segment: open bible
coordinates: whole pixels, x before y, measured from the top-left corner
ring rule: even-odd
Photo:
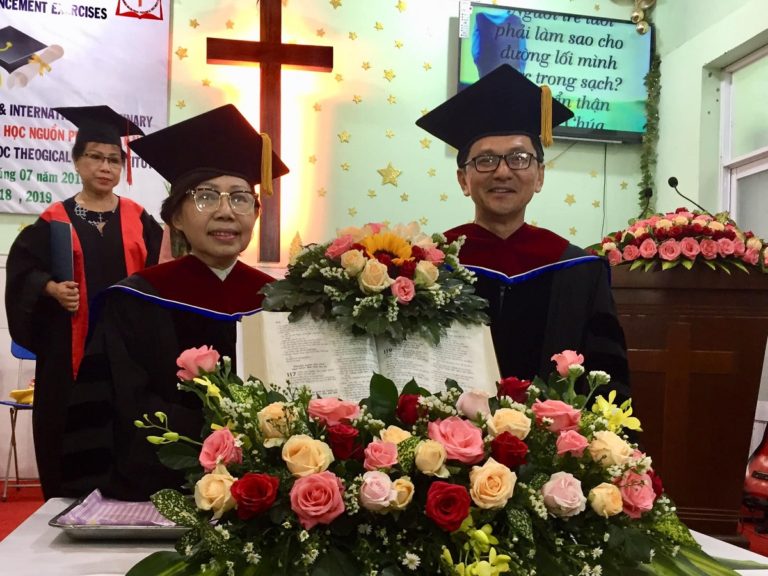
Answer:
[[[412,337],[400,343],[393,343],[383,337],[357,336],[332,323],[305,318],[295,322],[288,322],[288,312],[261,312],[243,319],[244,356],[243,361],[245,373],[255,376],[268,384],[283,385],[287,382],[294,386],[307,386],[316,394],[356,401],[369,396],[369,383],[374,371],[392,380],[400,388],[413,378],[422,387],[434,392],[443,389],[446,379],[453,379],[464,389],[482,389],[494,396],[496,392],[495,383],[500,377],[489,328],[481,325],[465,326],[455,323],[441,339],[437,346],[419,337]]]

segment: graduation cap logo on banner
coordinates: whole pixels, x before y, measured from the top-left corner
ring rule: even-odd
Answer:
[[[31,57],[37,52],[47,47],[46,45],[10,25],[0,29],[0,67],[4,68],[9,74],[28,63]]]

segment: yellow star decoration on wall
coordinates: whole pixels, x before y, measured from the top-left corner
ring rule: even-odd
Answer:
[[[354,41],[355,40],[356,40],[358,36],[357,33],[353,32],[349,32],[349,39]]]
[[[399,49],[403,48],[404,44],[403,42],[399,40],[395,40],[394,43],[395,47],[398,49]]]
[[[313,108],[316,112],[320,112],[322,110],[322,106],[321,104],[316,102],[313,106]]]
[[[577,229],[574,227],[570,227],[569,229],[569,233],[571,236],[575,236],[577,233]]]
[[[406,193],[402,193],[400,196],[401,201],[403,202],[407,202],[409,199],[409,195]]]
[[[423,116],[427,114],[429,111],[430,110],[425,108],[420,110],[420,114]]]
[[[390,94],[387,99],[388,103],[391,104],[395,104],[397,101],[396,97],[394,95]]]
[[[198,27],[199,25],[199,23],[197,19],[190,19],[189,22],[189,26],[194,29]]]
[[[432,142],[433,141],[425,137],[419,141],[422,148],[425,149],[429,149]]]
[[[312,164],[314,164],[317,162],[317,158],[316,155],[310,155],[308,158],[308,162]]]
[[[567,194],[565,198],[564,202],[570,206],[572,206],[576,201],[575,196],[572,194]]]
[[[600,10],[600,6],[599,4],[595,4],[594,7],[595,11],[599,12]]]
[[[329,3],[334,7],[332,8],[337,9],[342,5],[342,1],[340,0],[329,0]]]
[[[341,143],[349,143],[351,134],[347,131],[345,130],[343,131],[337,135]]]
[[[448,197],[449,196],[445,193],[441,193],[439,198],[441,202],[443,202],[447,201]]]
[[[373,189],[369,189],[367,193],[368,197],[372,199],[376,197],[377,195],[376,191]]]
[[[374,29],[375,29],[378,31],[382,31],[384,28],[383,24],[377,21],[374,25]]]
[[[322,28],[320,28],[316,30],[316,35],[319,37],[324,37],[326,33],[324,29]]]
[[[188,57],[188,52],[187,48],[180,47],[179,46],[175,52],[175,53],[180,60],[181,60],[186,57]]]
[[[551,169],[553,169],[555,166],[555,161],[553,160],[550,161],[545,163],[546,168]]]
[[[354,217],[357,213],[357,209],[354,207],[352,207],[348,209],[348,215]]]
[[[226,24],[225,25],[227,29],[233,29],[235,24],[232,20],[227,20]]]
[[[182,99],[177,101],[176,106],[177,108],[182,109],[186,107],[186,103],[185,100]]]
[[[428,223],[428,218],[426,217],[422,217],[419,219],[419,223],[423,226],[426,226]]]
[[[362,102],[362,98],[361,96],[356,94],[357,95],[353,95],[352,101],[356,104],[358,104]]]
[[[402,0],[398,0],[397,4],[395,6],[397,10],[401,13],[405,11],[407,7],[407,4]]]
[[[536,227],[538,227],[538,223],[537,220],[531,220],[530,225]]]
[[[592,202],[592,206],[595,208],[599,208],[601,204],[602,203],[598,200],[596,200]]]
[[[429,168],[427,171],[428,176],[432,177],[436,176],[436,169],[434,168]]]
[[[383,78],[390,82],[396,77],[394,70],[390,69],[385,69],[383,73]]]
[[[320,197],[325,197],[327,193],[327,190],[323,187],[321,187],[321,188],[317,190],[317,195]]]
[[[423,68],[425,71],[429,71],[432,69],[432,65],[428,62],[424,62],[423,67]]]
[[[592,178],[596,178],[598,176],[598,172],[596,170],[592,170],[590,173],[590,175]]]
[[[368,70],[371,68],[371,63],[370,65],[369,61],[364,61],[361,66],[363,69],[367,71]]]
[[[206,87],[210,87],[211,85],[211,80],[206,78],[202,80],[202,86]]]
[[[629,184],[625,181],[623,181],[620,183],[620,187],[622,190],[626,190],[628,185]]]
[[[385,137],[389,139],[392,139],[395,135],[394,131],[390,130],[392,129],[387,129],[385,132]]]
[[[390,184],[396,187],[398,186],[397,179],[400,176],[401,172],[392,166],[391,162],[384,168],[376,170],[382,177],[382,185]]]
[[[351,166],[350,165],[348,162],[345,162],[340,165],[340,166],[343,171],[349,171]]]
[[[343,75],[339,73],[337,73],[334,77],[335,80],[340,83],[341,82],[343,81]]]

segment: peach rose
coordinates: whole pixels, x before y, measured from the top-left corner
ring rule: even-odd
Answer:
[[[754,249],[747,249],[743,256],[742,255],[742,260],[748,264],[753,265],[757,265],[759,261],[759,251]]]
[[[396,496],[391,480],[387,474],[379,471],[369,471],[364,473],[362,483],[360,487],[359,496],[360,503],[362,507],[368,510],[376,512],[386,511]]]
[[[613,484],[604,482],[591,489],[588,496],[588,500],[595,513],[605,518],[615,515],[622,511],[623,505],[621,493],[618,487]]]
[[[177,373],[177,377],[181,380],[192,380],[200,375],[200,371],[207,372],[213,372],[220,358],[218,351],[211,347],[207,346],[202,346],[198,348],[191,348],[184,350],[176,360],[176,364],[180,369]]]
[[[336,398],[314,398],[309,401],[307,412],[311,417],[327,427],[350,421],[358,417],[360,413],[360,407],[353,402],[341,400]]]
[[[654,240],[650,238],[646,238],[639,246],[639,252],[641,257],[645,259],[650,259],[654,257],[657,252],[657,248],[656,244]]]
[[[556,369],[559,375],[564,378],[568,376],[571,365],[583,365],[584,361],[584,356],[572,350],[565,350],[561,353],[555,354],[550,359],[556,363]]]
[[[607,257],[610,265],[616,265],[622,262],[622,252],[616,249],[612,249],[607,253]]]
[[[383,468],[390,468],[396,465],[398,461],[398,450],[397,445],[391,442],[375,441],[370,443],[365,447],[364,454],[365,454],[364,467],[367,470],[375,470]]]
[[[547,428],[552,432],[557,433],[567,430],[574,430],[578,428],[581,416],[581,412],[572,406],[564,402],[557,400],[549,400],[541,401],[537,399],[531,408],[537,418],[537,422],[541,423],[543,418],[548,418],[553,421]]]
[[[723,231],[725,228],[724,224],[720,222],[713,220],[708,223],[707,226],[710,230],[715,231]]]
[[[657,220],[654,225],[656,229],[668,229],[672,227],[673,225],[672,221],[666,218],[662,218],[658,220]]]
[[[367,294],[376,294],[381,292],[390,286],[393,281],[388,275],[388,267],[375,259],[368,259],[362,271],[358,277],[358,282],[362,291]]]
[[[344,234],[333,240],[326,250],[325,256],[331,259],[335,259],[350,250],[355,241],[352,235],[348,234]]]
[[[420,442],[416,446],[414,454],[416,467],[419,471],[428,476],[435,476],[441,478],[447,478],[449,473],[445,465],[447,454],[444,446],[439,442],[427,439]]]
[[[624,260],[629,261],[634,261],[640,256],[640,252],[638,248],[634,244],[630,244],[625,246],[622,253]]]
[[[287,440],[282,449],[282,458],[286,463],[289,470],[294,476],[303,477],[325,471],[334,459],[331,448],[324,442],[314,439],[307,435],[294,435]]]
[[[541,489],[544,503],[548,511],[555,516],[562,517],[568,517],[576,515],[584,511],[586,507],[586,497],[582,494],[581,482],[571,474],[566,472],[556,472],[551,476],[549,481],[544,484]]]
[[[700,252],[700,247],[698,242],[696,239],[689,237],[684,237],[680,242],[680,249],[683,256],[691,260],[695,259]]]
[[[319,524],[327,525],[344,512],[345,508],[343,500],[343,485],[336,475],[328,471],[319,472],[296,480],[290,492],[291,508],[297,516],[302,526],[308,530]]]
[[[356,277],[363,269],[367,260],[361,251],[356,249],[348,250],[341,255],[340,264],[350,277]]]
[[[411,433],[395,425],[391,425],[380,431],[379,436],[382,441],[397,444],[411,437]]]
[[[556,446],[558,455],[570,454],[576,457],[581,457],[589,444],[589,442],[586,437],[574,430],[566,430],[560,432],[556,442]]]
[[[474,466],[470,472],[469,478],[470,482],[470,496],[477,506],[484,509],[498,509],[504,507],[513,493],[517,478],[516,474],[506,466],[499,463],[491,457],[481,466]]]
[[[264,440],[264,447],[274,447],[282,445],[287,437],[289,432],[289,424],[290,416],[283,402],[275,402],[266,406],[257,413],[257,419],[260,431]]]
[[[232,485],[236,479],[230,475],[225,466],[218,464],[213,472],[205,475],[195,484],[194,497],[195,503],[198,508],[205,511],[210,510],[214,512],[213,517],[217,519],[221,517],[225,512],[235,507],[236,502],[232,496],[230,490]]]
[[[705,238],[700,241],[700,247],[702,256],[707,260],[711,260],[717,258],[718,252],[718,247],[717,242],[709,238]]]
[[[756,237],[750,237],[746,242],[746,249],[754,249],[759,251],[762,247],[762,240]]]
[[[716,241],[718,248],[718,253],[723,257],[731,256],[734,252],[734,248],[733,241],[727,238],[721,238]]]
[[[508,432],[519,439],[524,440],[530,432],[531,426],[531,419],[521,411],[509,408],[499,408],[493,415],[486,418],[489,433],[495,438],[504,432]]]
[[[403,276],[398,276],[392,283],[390,287],[392,293],[395,297],[398,303],[403,304],[409,303],[415,295],[415,286],[412,280]]]
[[[615,242],[613,241],[607,241],[602,243],[602,250],[607,253],[608,252],[615,250],[617,250],[617,246]]]
[[[242,449],[236,445],[236,439],[228,428],[223,428],[213,432],[205,438],[199,457],[199,462],[206,472],[210,472],[220,463],[226,465],[233,463],[242,463]]]
[[[397,479],[392,483],[392,488],[395,494],[390,506],[393,510],[403,510],[409,505],[413,498],[415,491],[415,487],[409,477],[405,476]]]
[[[457,400],[456,407],[459,413],[471,419],[477,418],[479,414],[483,418],[490,414],[489,397],[488,393],[481,390],[469,390],[463,392]]]
[[[733,241],[734,251],[734,255],[739,256],[743,256],[747,249],[745,242],[738,238]]]
[[[428,434],[429,438],[441,443],[445,447],[448,460],[456,460],[465,464],[474,464],[480,461],[484,456],[484,447],[481,429],[470,422],[457,416],[451,416],[445,419],[428,422]]]
[[[669,239],[659,244],[658,251],[659,256],[662,260],[671,261],[678,259],[681,253],[681,248],[677,240]]]
[[[433,263],[426,260],[422,260],[417,263],[414,273],[414,283],[418,286],[429,288],[435,284],[439,275],[439,270]]]
[[[619,488],[623,502],[623,511],[632,518],[636,519],[640,518],[642,514],[651,510],[656,497],[650,476],[646,473],[642,474],[638,474],[633,471],[627,471],[619,481]]]
[[[605,468],[615,465],[622,465],[626,464],[633,454],[633,450],[631,446],[612,431],[597,431],[594,436],[588,447],[588,450],[593,460]]]

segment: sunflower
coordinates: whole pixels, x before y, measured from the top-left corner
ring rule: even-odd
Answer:
[[[376,258],[380,255],[384,254],[390,257],[393,264],[400,266],[405,262],[412,259],[412,251],[410,243],[403,238],[390,232],[382,232],[365,237],[359,242],[366,250],[369,257]]]

